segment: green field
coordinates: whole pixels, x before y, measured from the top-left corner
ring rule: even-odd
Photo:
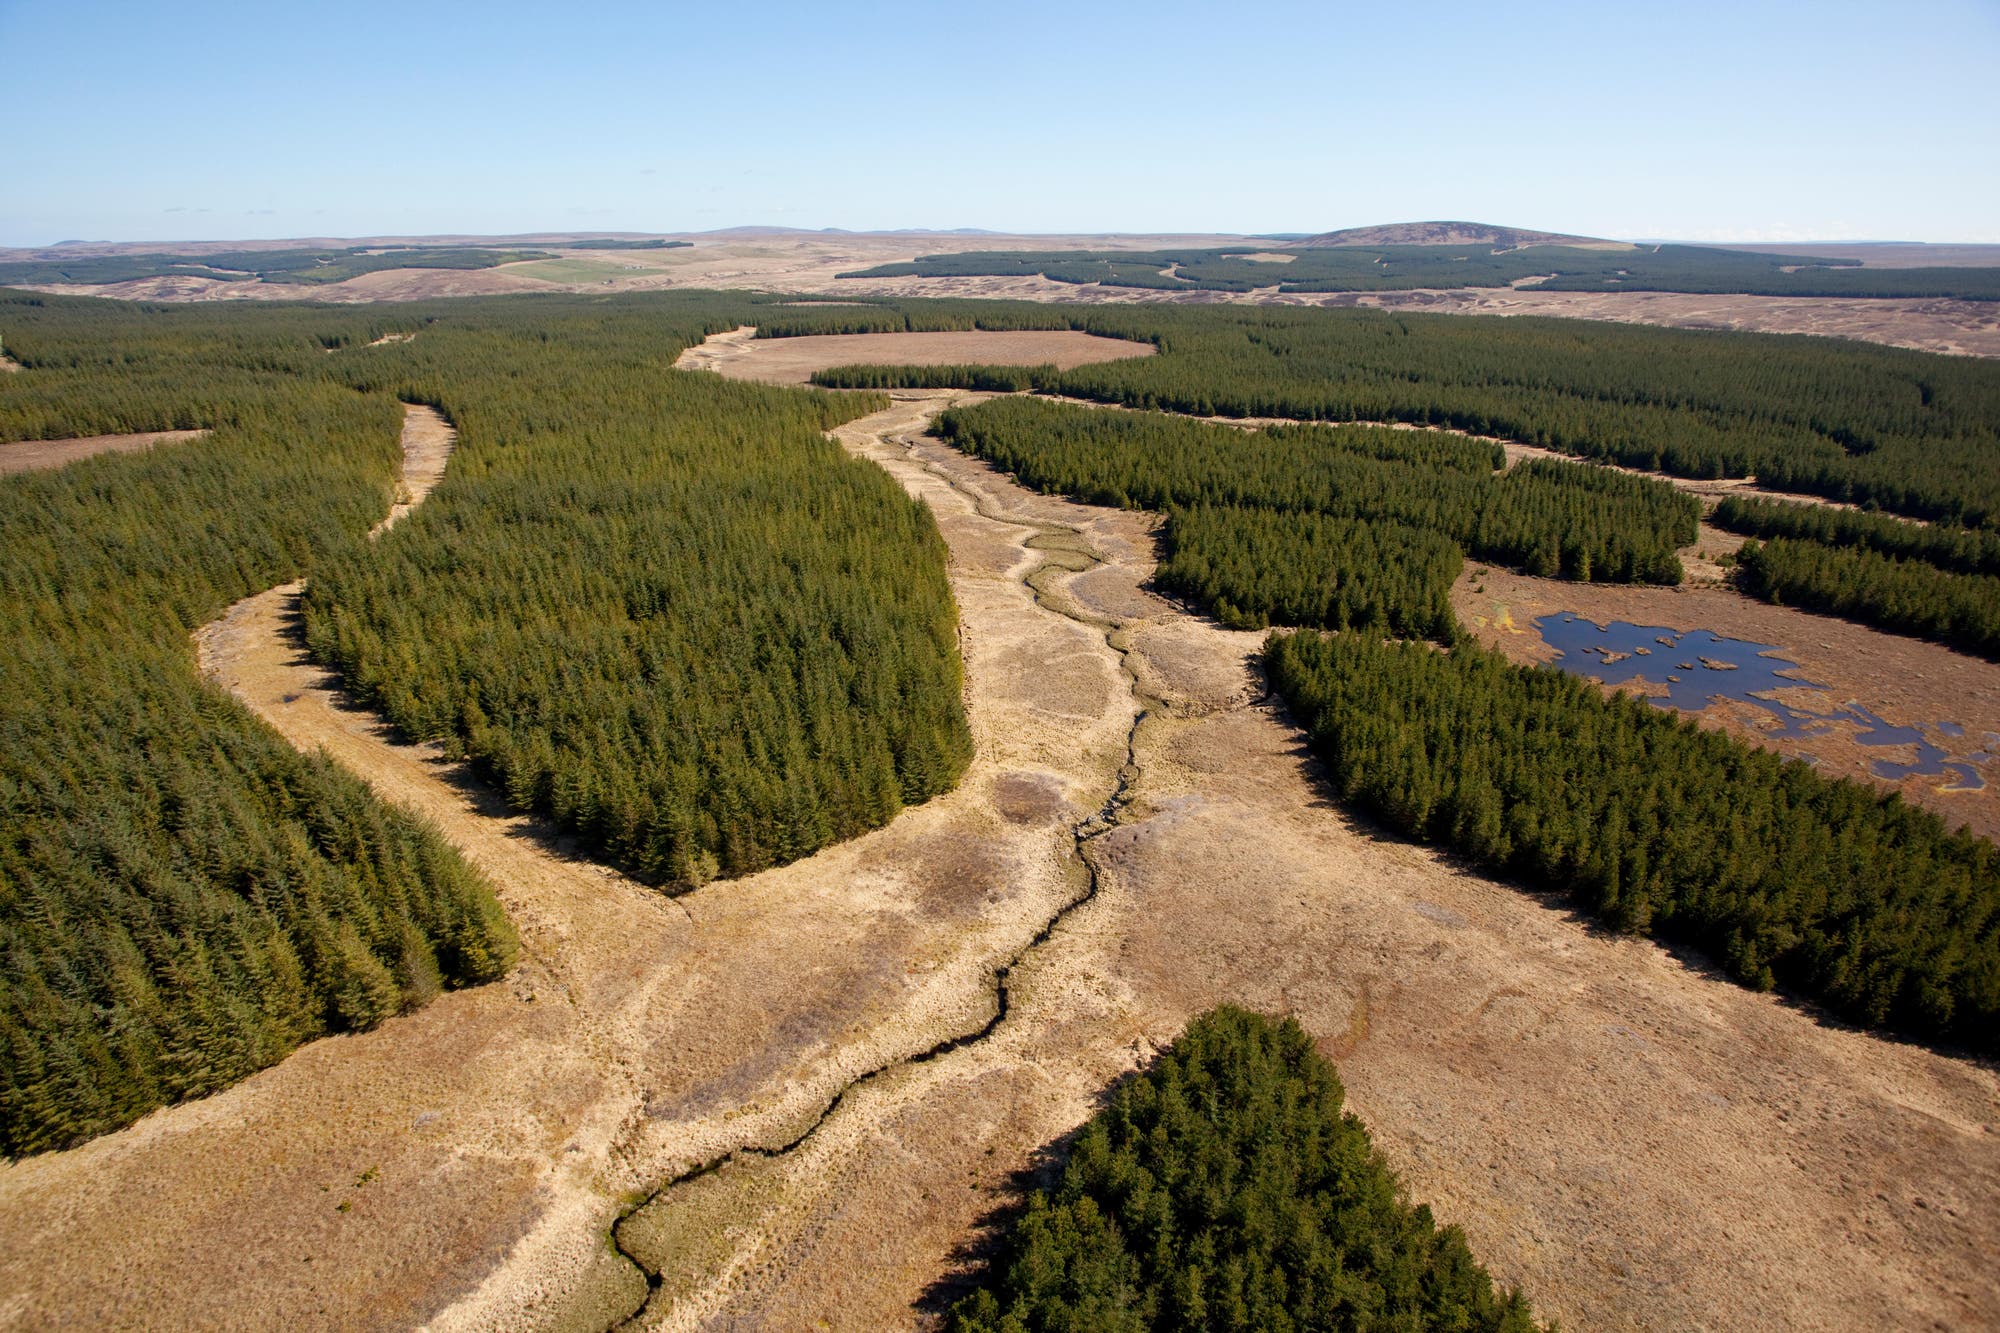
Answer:
[[[643,275],[651,267],[603,260],[579,258],[555,258],[506,265],[505,272],[550,283],[567,285],[596,283]]]

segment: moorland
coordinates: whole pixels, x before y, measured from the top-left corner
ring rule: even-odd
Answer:
[[[2000,1015],[1999,672],[2000,372],[1990,360],[1863,341],[1244,300],[1250,264],[1335,282],[1353,267],[1473,265],[1457,231],[1418,256],[1391,235],[995,252],[883,281],[1091,284],[1084,302],[919,299],[833,276],[767,292],[636,289],[723,282],[735,248],[770,248],[758,286],[826,257],[764,237],[671,246],[637,238],[458,238],[431,272],[396,266],[417,240],[187,255],[81,255],[47,291],[0,293],[0,388],[6,673],[0,1212],[7,1321],[116,1323],[138,1303],[162,1323],[382,1327],[1003,1326],[1181,1318],[1246,1328],[1367,1316],[1474,1327],[1975,1325],[2000,1319],[1996,1027]],[[1661,256],[1647,279],[1705,299],[1716,271],[1757,271],[1736,300],[1914,304],[1976,343],[1983,276],[1826,297],[1793,281],[1796,256]],[[1703,631],[1783,657],[1759,692],[1692,700],[1674,694]],[[1492,265],[1570,263],[1587,300],[1646,261],[1572,237],[1519,237]],[[1559,651],[1561,616],[1661,631],[1642,653]],[[359,293],[493,279],[537,294],[358,305]],[[1119,301],[1123,280],[1165,255],[1201,299]],[[298,296],[299,274],[336,303],[107,300],[65,293]]]

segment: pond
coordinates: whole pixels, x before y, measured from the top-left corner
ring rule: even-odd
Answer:
[[[1708,630],[1683,630],[1621,622],[1601,625],[1568,612],[1538,618],[1533,624],[1556,654],[1554,666],[1612,686],[1631,685],[1659,707],[1699,713],[1718,700],[1736,700],[1769,713],[1779,725],[1765,733],[1770,739],[1822,737],[1849,729],[1852,742],[1866,747],[1901,748],[1915,756],[1907,762],[1889,756],[1872,761],[1871,771],[1889,782],[1912,776],[1951,776],[1955,780],[1940,790],[1979,791],[1985,784],[1978,766],[1991,762],[2000,751],[2000,735],[1986,734],[1984,748],[1967,749],[1964,725],[1951,721],[1899,726],[1852,702],[1836,703],[1825,685],[1806,679],[1777,646],[1719,636]],[[1822,710],[1792,694],[1783,700],[1771,697],[1780,691],[1816,691],[1826,702]],[[1815,763],[1813,755],[1794,755]]]

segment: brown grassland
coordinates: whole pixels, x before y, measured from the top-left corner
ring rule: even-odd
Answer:
[[[321,1040],[237,1086],[81,1147],[0,1166],[0,1322],[14,1326],[598,1329],[635,1312],[642,1327],[881,1328],[927,1324],[1019,1180],[1088,1115],[1105,1089],[1218,1001],[1295,1014],[1339,1065],[1353,1105],[1417,1197],[1463,1228],[1493,1271],[1570,1328],[1971,1327],[2000,1325],[2000,1076],[1989,1066],[1871,1037],[1729,984],[1698,958],[1599,931],[1554,900],[1468,873],[1447,857],[1381,835],[1334,807],[1282,706],[1262,692],[1256,635],[1227,631],[1153,595],[1154,520],[1036,495],[923,434],[935,412],[972,394],[908,394],[836,434],[929,504],[948,543],[978,756],[960,787],[872,833],[785,868],[669,899],[588,862],[427,747],[401,744],[302,656],[286,587],[249,599],[198,637],[202,667],[299,746],[322,746],[383,793],[434,820],[497,884],[523,939],[523,961],[503,983],[452,994],[370,1033]],[[1692,588],[1679,614],[1799,648],[1807,629],[1829,646],[1808,674],[1906,643],[1813,617],[1778,620],[1721,588]],[[812,357],[736,333],[689,352],[683,364],[796,382]],[[1916,643],[1857,695],[1912,669],[1934,673],[1939,692],[1994,689],[1943,650]],[[437,479],[450,433],[413,411],[406,432],[408,504]],[[1061,361],[1073,336],[1005,334],[949,359]],[[1482,595],[1522,617],[1534,599],[1642,593],[1504,584],[1489,574]],[[1607,614],[1669,622],[1674,606],[1603,602]],[[824,339],[819,364],[867,359]]]
[[[200,430],[187,430],[79,437],[65,439],[0,442],[0,474],[45,470],[104,453],[140,452],[162,444],[172,444],[201,437],[208,432]]]
[[[1531,288],[1298,295],[1278,294],[1285,268],[1273,263],[1271,287],[1247,293],[1181,293],[1056,283],[1040,277],[838,279],[837,274],[933,254],[968,250],[1153,249],[1165,245],[1221,245],[1243,239],[1223,236],[1026,236],[902,233],[807,233],[748,229],[692,236],[693,247],[654,251],[566,250],[559,240],[543,241],[543,248],[591,266],[592,277],[572,282],[548,282],[533,261],[480,270],[390,269],[311,289],[313,301],[360,302],[550,290],[628,291],[676,288],[732,288],[817,294],[976,297],[1089,303],[1174,301],[1373,306],[1464,313],[1550,315],[1691,327],[1825,334],[1955,354],[2000,356],[2000,313],[1991,302],[1628,293],[1548,292]],[[102,286],[51,285],[42,290],[146,300],[292,300],[301,292],[285,285],[170,276]],[[1994,247],[1959,247],[1949,254],[1912,256],[1894,247],[1853,247],[1872,265],[1986,263],[1995,260]]]

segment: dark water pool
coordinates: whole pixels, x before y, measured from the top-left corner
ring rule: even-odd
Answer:
[[[1953,776],[1947,790],[1977,790],[1986,785],[1978,766],[1991,762],[2000,750],[2000,736],[1987,735],[1985,749],[1964,750],[1964,725],[1949,720],[1906,726],[1893,724],[1855,703],[1836,703],[1824,685],[1807,679],[1777,646],[1723,637],[1706,630],[1680,630],[1622,622],[1600,625],[1570,612],[1537,618],[1534,626],[1557,654],[1554,666],[1611,685],[1633,685],[1658,706],[1698,713],[1718,700],[1736,700],[1768,712],[1779,725],[1765,734],[1773,739],[1823,736],[1846,729],[1855,743],[1870,747],[1903,747],[1915,755],[1908,763],[1887,756],[1870,764],[1875,775],[1893,781],[1909,776]],[[1825,702],[1824,710],[1794,695],[1782,702],[1769,696],[1781,690],[1815,691]]]

